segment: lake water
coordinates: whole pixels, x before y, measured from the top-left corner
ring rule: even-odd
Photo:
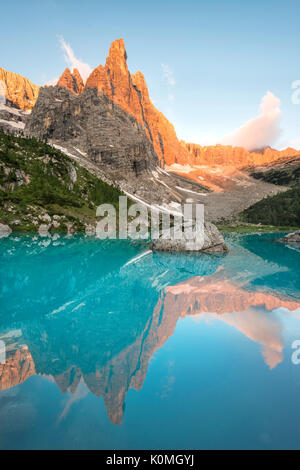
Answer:
[[[230,251],[228,255],[179,255],[148,252],[146,245],[115,241],[107,242],[81,236],[44,238],[14,235],[0,241],[0,339],[6,346],[6,360],[0,367],[0,449],[7,449],[177,449],[245,449],[300,448],[300,366],[292,362],[293,342],[300,339],[300,248],[272,241],[281,234],[242,235],[226,236]]]

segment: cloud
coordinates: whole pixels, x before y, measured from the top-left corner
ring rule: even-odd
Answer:
[[[222,139],[222,144],[229,144],[235,146],[241,146],[245,148],[249,151],[262,148],[273,145],[279,137],[281,133],[280,124],[281,120],[280,99],[278,98],[272,93],[268,91],[263,98],[260,105],[260,114],[256,117],[248,121],[238,129],[236,131]]]
[[[170,65],[165,64],[161,64],[162,69],[163,73],[163,80],[167,83],[168,91],[168,100],[170,101],[174,101],[174,95],[171,91],[172,87],[174,87],[176,83],[173,72],[169,66]]]
[[[168,65],[166,64],[161,64],[161,66],[163,71],[163,75],[164,81],[165,79],[169,86],[174,86],[176,82],[175,81],[174,75],[172,71]]]
[[[76,57],[69,43],[66,42],[63,37],[60,37],[60,43],[61,47],[64,52],[64,58],[66,62],[70,68],[71,69],[77,68],[79,71],[84,81],[85,81],[92,71],[91,67],[86,63]]]
[[[55,86],[57,83],[59,79],[59,77],[56,77],[52,79],[45,82],[45,85],[50,86]]]

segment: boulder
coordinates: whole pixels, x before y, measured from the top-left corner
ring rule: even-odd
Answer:
[[[3,238],[9,236],[12,232],[11,228],[7,225],[3,224],[0,223],[0,238]]]
[[[300,230],[298,230],[294,232],[289,234],[282,238],[275,240],[277,241],[289,243],[300,243]]]
[[[164,232],[158,239],[153,241],[150,247],[153,251],[180,252],[187,252],[218,253],[225,253],[229,251],[224,241],[223,237],[215,225],[207,221],[204,226],[203,236],[199,237],[199,240],[189,240],[183,231],[182,236],[179,240],[176,237],[166,238]]]

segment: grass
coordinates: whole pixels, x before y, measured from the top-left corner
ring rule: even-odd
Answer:
[[[259,224],[247,225],[221,225],[217,224],[218,229],[222,232],[233,232],[246,233],[269,232],[292,232],[299,229],[299,227],[295,226],[283,226],[263,225]]]

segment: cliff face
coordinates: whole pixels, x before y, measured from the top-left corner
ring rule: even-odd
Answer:
[[[181,141],[181,146],[187,150],[192,157],[191,162],[192,165],[209,165],[232,166],[236,168],[241,168],[249,166],[262,165],[273,162],[282,158],[294,156],[300,152],[292,148],[288,148],[282,151],[269,148],[264,149],[262,152],[249,152],[242,147],[233,147],[229,145],[202,146],[197,144],[188,143]]]
[[[75,93],[75,89],[67,91],[66,87],[46,87],[41,89],[37,103],[27,121],[25,130],[25,134],[32,135],[41,139],[50,139],[54,142],[72,149],[82,149],[81,153],[87,156],[95,162],[103,165],[108,164],[112,170],[132,173],[136,175],[157,164],[157,157],[150,142],[147,138],[144,129],[133,117],[111,101],[103,93],[99,93],[93,88],[88,87],[81,93]],[[61,83],[66,83],[70,76],[67,71],[61,79]]]
[[[173,163],[177,163],[186,164],[191,158],[189,152],[185,148],[181,146],[177,138],[173,125],[166,119],[164,115],[157,110],[150,100],[146,83],[142,73],[138,72],[134,75],[130,74],[127,64],[127,56],[123,39],[112,42],[105,66],[100,65],[90,74],[84,88],[79,72],[74,70],[72,75],[70,69],[66,69],[57,84],[66,88],[74,94],[78,94],[82,93],[83,89],[94,88],[103,93],[111,100],[132,116],[144,127],[147,137],[152,143],[155,151],[160,161],[169,165]]]
[[[34,84],[26,78],[18,74],[7,71],[0,67],[0,83],[2,82],[1,93],[5,92],[6,103],[1,104],[6,104],[13,105],[21,110],[31,110],[36,102],[39,92],[40,87]]]

